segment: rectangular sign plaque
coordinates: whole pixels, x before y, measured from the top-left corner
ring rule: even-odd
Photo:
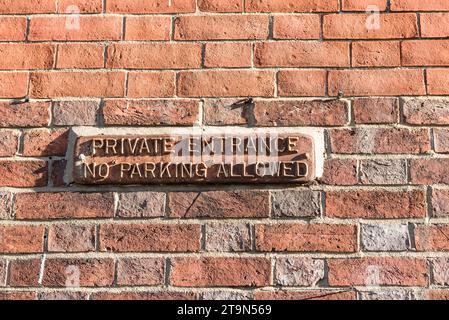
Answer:
[[[251,134],[247,135],[229,135],[191,136],[187,135],[115,136],[101,136],[81,137],[77,139],[75,147],[73,177],[76,184],[166,184],[183,183],[187,184],[224,183],[304,183],[315,179],[315,164],[314,141],[310,136],[302,134],[275,135],[271,134]]]

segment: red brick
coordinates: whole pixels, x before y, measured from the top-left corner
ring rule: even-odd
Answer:
[[[196,43],[146,43],[140,44],[128,43],[121,43],[108,46],[107,68],[114,68],[139,69],[186,69],[199,68],[201,65],[201,45]]]
[[[366,154],[378,153],[379,154],[416,154],[427,153],[431,150],[429,133],[427,129],[383,128],[357,128],[355,129],[335,129],[330,131],[330,135],[332,152],[336,153],[351,154],[361,153]]]
[[[427,290],[424,294],[423,298],[427,300],[449,300],[449,290],[439,289],[430,289],[432,290]]]
[[[412,69],[384,69],[382,70],[341,70],[329,72],[329,95],[334,96],[341,94],[345,96],[369,96],[373,95],[384,96],[411,95],[425,95],[424,76],[422,70]]]
[[[164,276],[165,264],[165,260],[158,258],[123,258],[118,261],[117,266],[117,284],[120,286],[142,286],[163,285],[165,280]]]
[[[27,95],[27,91],[29,74],[27,72],[15,73],[10,73],[0,72],[0,98],[22,98]]]
[[[321,290],[285,291],[287,290],[271,291],[261,291],[255,292],[254,296],[255,300],[316,300],[357,300],[357,295],[355,291],[350,290],[346,291],[336,290],[325,290],[321,289]]]
[[[360,124],[387,124],[398,123],[399,119],[399,100],[394,98],[363,98],[359,99],[355,99],[353,102],[353,107],[354,113],[355,123]]]
[[[342,7],[343,11],[367,11],[369,8],[374,7],[372,8],[377,7],[379,11],[385,11],[387,8],[387,0],[342,0]]]
[[[244,8],[244,1],[242,0],[198,0],[198,8],[203,12],[243,12]]]
[[[327,72],[323,70],[290,70],[288,71],[280,71],[277,76],[278,78],[278,92],[279,96],[326,96],[326,86]]]
[[[19,132],[14,131],[10,130],[0,130],[0,157],[9,157],[15,155],[18,150],[19,140]]]
[[[49,125],[50,121],[50,103],[46,102],[40,102],[26,103],[14,105],[13,106],[6,102],[0,104],[0,122],[2,127],[34,127],[45,126]]]
[[[427,84],[428,94],[435,95],[444,95],[449,94],[449,74],[448,69],[426,69],[428,86]]]
[[[440,159],[436,158],[429,158],[427,159],[415,159],[411,160],[410,168],[411,182],[414,184],[449,184],[449,159],[443,158]]]
[[[196,0],[171,0],[171,2],[164,0],[156,0],[152,1],[142,0],[128,0],[125,2],[121,0],[108,0],[106,4],[106,12],[121,13],[143,14],[150,13],[186,13],[195,12],[196,8]]]
[[[12,287],[37,287],[39,284],[39,277],[41,265],[41,259],[22,259],[20,260],[11,260],[9,267],[9,285]]]
[[[449,251],[449,243],[448,239],[449,229],[449,225],[419,225],[414,228],[416,250],[421,252],[436,252],[440,251],[447,252]]]
[[[190,72],[180,72],[178,79],[178,95],[182,97],[212,97],[216,96],[229,97],[249,96],[270,97],[274,96],[274,73],[271,71],[251,71],[246,70],[242,71],[212,71]],[[246,86],[241,86],[243,82]]]
[[[100,44],[60,44],[58,47],[58,53],[57,64],[56,68],[61,69],[69,69],[73,68],[82,69],[90,69],[103,68],[104,64],[104,46]]]
[[[94,259],[90,258],[82,259],[73,258],[69,259],[63,258],[46,258],[42,282],[43,286],[50,287],[103,287],[112,286],[114,279],[114,271],[115,265],[114,260],[109,258],[99,259]]]
[[[267,39],[269,30],[269,18],[264,15],[213,15],[209,16],[182,16],[175,19],[175,29],[174,40],[234,40],[257,39]]]
[[[269,13],[274,12],[334,12],[338,11],[339,7],[338,0],[247,0],[245,10],[248,12],[265,12]]]
[[[257,287],[269,285],[271,277],[271,263],[269,259],[263,258],[211,258],[176,258],[172,259],[171,275],[170,282],[173,286],[188,287],[218,287],[222,286],[233,287]]]
[[[50,130],[46,129],[36,129],[29,131],[25,131],[23,139],[23,155],[26,156],[45,157],[46,156],[65,156],[67,148],[68,142],[69,131],[65,129]]]
[[[449,41],[445,40],[416,40],[414,41],[406,41],[402,42],[402,49],[403,65],[408,66],[449,66]],[[431,56],[428,52],[432,52]]]
[[[152,300],[156,301],[161,300],[197,300],[197,293],[179,292],[175,292],[171,291],[164,290],[166,291],[150,292],[140,292],[132,291],[112,292],[111,291],[105,292],[96,292],[91,295],[91,300]]]
[[[37,292],[33,292],[15,291],[0,291],[0,300],[18,300],[22,301],[31,300],[37,300]]]
[[[400,44],[396,41],[386,41],[378,42],[368,41],[366,42],[354,42],[352,45],[352,65],[355,67],[393,67],[401,65]]]
[[[378,16],[379,22],[379,27],[370,25],[372,15],[366,14],[336,14],[324,16],[323,26],[324,38],[329,39],[396,39],[413,38],[418,35],[418,27],[416,14],[406,13],[402,14],[381,14]]]
[[[0,41],[21,41],[25,40],[26,28],[26,17],[6,17],[2,16],[4,17],[0,17]]]
[[[186,224],[107,224],[100,227],[100,251],[125,252],[197,252],[200,248],[200,225]]]
[[[273,39],[319,39],[321,34],[320,17],[319,15],[287,15],[285,16],[274,16],[273,21]]]
[[[34,225],[0,225],[0,232],[1,235],[0,240],[0,252],[8,254],[29,253],[39,253],[43,252],[44,240],[44,226]]]
[[[329,159],[324,162],[324,172],[322,177],[320,178],[320,182],[331,185],[353,185],[357,184],[358,180],[357,175],[357,160],[347,159]]]
[[[20,0],[0,0],[0,14],[19,14],[34,13],[32,14],[41,13],[56,13],[56,1],[52,0],[30,0],[26,1]]]
[[[434,129],[434,141],[435,147],[434,145],[435,152],[440,153],[449,153],[449,130],[447,129]]]
[[[122,18],[113,16],[77,16],[71,17],[70,15],[65,17],[59,16],[31,17],[28,38],[31,41],[89,41],[112,40],[120,40],[122,35]]]
[[[171,24],[171,17],[147,16],[130,16],[126,18],[126,25],[125,40],[154,40],[170,40]]]
[[[266,252],[281,252],[285,251],[294,252],[355,252],[357,249],[357,227],[353,225],[321,224],[286,224],[260,224],[255,226],[256,246],[256,250]]]
[[[290,42],[278,41],[276,42],[268,42],[256,43],[254,61],[256,66],[261,67],[345,67],[350,65],[349,50],[349,44],[344,42],[317,42],[313,41],[301,42]]]
[[[256,218],[268,217],[269,211],[269,195],[267,191],[247,190],[241,190],[239,191],[224,191],[194,192],[172,192],[168,194],[168,201],[169,213],[171,217],[182,218],[231,218],[258,217]]]
[[[0,187],[16,187],[20,188],[33,187],[43,187],[47,185],[48,175],[48,165],[46,161],[37,160],[31,161],[13,161],[5,160],[0,162]]]
[[[439,37],[449,37],[449,13],[420,13],[421,29],[421,36],[426,38]]]
[[[128,92],[127,96],[131,98],[136,98],[157,97],[161,98],[168,97],[173,97],[175,94],[175,73],[170,71],[165,72],[133,72],[129,73],[128,78]]]
[[[333,218],[356,218],[379,219],[425,218],[427,212],[426,192],[420,190],[408,191],[369,190],[353,190],[349,191],[329,191],[326,195],[326,216]]]
[[[21,193],[16,195],[15,209],[16,215],[16,219],[21,220],[46,219],[62,219],[105,218],[112,217],[114,213],[114,201],[112,193],[72,193],[66,192],[64,193]]]
[[[348,105],[343,101],[331,100],[296,101],[292,100],[286,101],[256,101],[254,111],[255,125],[260,126],[333,126],[344,125],[348,123]]]
[[[102,0],[58,0],[58,13],[67,13],[71,14],[82,13],[101,13],[103,7]],[[72,9],[76,8],[76,10]]]
[[[95,251],[96,230],[95,225],[91,224],[60,223],[58,224],[53,224],[49,227],[48,236],[48,252],[84,252]]]
[[[30,96],[34,98],[46,98],[69,97],[123,97],[124,93],[125,77],[125,73],[121,72],[36,72],[31,74],[31,81]]]
[[[396,11],[449,11],[449,3],[444,0],[391,0],[391,10]]]
[[[252,53],[252,48],[251,44],[247,43],[224,43],[207,43],[205,46],[205,59],[204,63],[206,67],[211,68],[230,68],[247,67],[251,67]]]
[[[329,286],[351,286],[358,285],[371,286],[375,285],[406,286],[427,286],[428,280],[428,269],[426,260],[414,258],[396,257],[371,257],[367,258],[339,259],[328,259],[329,275]]]
[[[183,126],[192,125],[199,120],[199,104],[197,101],[181,100],[171,101],[173,100],[143,101],[107,100],[103,109],[105,125],[131,125],[135,126],[162,125],[179,125]]]

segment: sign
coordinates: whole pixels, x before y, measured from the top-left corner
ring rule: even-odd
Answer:
[[[73,176],[74,182],[80,184],[173,184],[177,183],[190,184],[219,183],[304,183],[315,179],[314,140],[310,136],[302,134],[275,135],[271,134],[252,134],[248,135],[212,135],[208,136],[166,135],[137,136],[133,135],[115,136],[100,136],[78,137],[75,146]]]

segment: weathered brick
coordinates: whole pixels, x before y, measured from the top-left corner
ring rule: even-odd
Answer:
[[[432,216],[437,217],[444,217],[449,216],[449,190],[443,189],[433,189],[432,192]]]
[[[21,104],[13,105],[3,102],[5,103],[0,103],[0,122],[2,127],[32,127],[45,126],[49,125],[50,119],[50,103],[46,102],[41,102],[25,103]]]
[[[6,130],[0,130],[0,157],[8,157],[13,156],[17,153],[18,149],[19,141],[19,133],[18,131]]]
[[[22,44],[2,43],[0,46],[0,55],[3,57],[0,61],[0,69],[7,70],[18,70],[41,69],[52,69],[54,62],[55,46],[48,44]]]
[[[242,0],[198,0],[198,8],[203,12],[242,12],[244,8],[244,1]]]
[[[272,291],[257,291],[254,295],[256,300],[357,300],[357,295],[355,291],[349,290],[328,290],[322,289],[320,290],[309,290],[295,291],[291,290],[287,291],[286,290]]]
[[[60,101],[54,103],[53,108],[53,123],[58,126],[92,126],[97,124],[97,119],[100,106],[100,103],[96,101]]]
[[[336,218],[355,218],[378,219],[386,218],[390,219],[409,218],[424,218],[427,213],[426,193],[422,190],[402,191],[374,190],[352,190],[350,191],[331,191],[326,193],[326,216]]]
[[[307,190],[303,191],[297,190],[285,190],[281,191],[272,191],[271,196],[272,214],[277,217],[316,217],[320,215],[321,211],[321,193],[317,191],[313,191]]]
[[[434,137],[434,148],[435,152],[440,153],[449,153],[449,130],[447,129],[436,129],[436,127],[433,131]]]
[[[405,66],[449,66],[449,41],[445,40],[416,40],[412,41],[406,41],[402,42],[402,64]],[[428,52],[433,52],[433,54],[429,55]]]
[[[329,159],[324,162],[323,175],[320,179],[320,182],[331,185],[354,185],[358,183],[357,170],[357,160],[349,159]]]
[[[406,160],[388,159],[376,159],[374,160],[362,160],[360,163],[360,182],[363,184],[386,185],[396,185],[407,184],[408,177],[407,172],[407,164]]]
[[[0,19],[0,41],[20,41],[25,40],[26,28],[27,20],[26,22],[26,17],[10,17],[2,16]]]
[[[238,190],[236,191],[221,191],[199,192],[172,192],[168,194],[168,203],[169,213],[170,217],[183,218],[259,218],[268,217],[269,211],[269,195],[267,191],[247,190]]]
[[[449,260],[446,258],[438,258],[440,259],[435,259],[431,260],[432,272],[433,278],[432,280],[433,284],[443,286],[447,286],[449,283]]]
[[[165,193],[157,192],[131,192],[127,193],[120,193],[118,199],[117,216],[125,218],[140,218],[163,217],[165,214],[165,205],[166,197]]]
[[[445,99],[433,98],[415,98],[411,99],[406,99],[403,104],[404,119],[407,123],[415,125],[429,125],[433,124],[440,125],[445,125],[449,124],[449,100]]]
[[[327,72],[323,70],[290,70],[288,71],[281,71],[277,74],[278,82],[278,96],[326,96],[326,86]]]
[[[41,259],[19,259],[17,260],[12,260],[9,265],[9,286],[14,287],[37,287],[39,284],[39,277],[41,266]]]
[[[314,42],[307,41],[293,42],[278,41],[274,42],[266,42],[256,43],[254,61],[256,66],[261,67],[347,67],[350,65],[349,54],[349,44],[345,42]]]
[[[234,40],[257,39],[267,39],[269,30],[269,18],[265,15],[211,15],[209,16],[181,16],[176,18],[174,23],[175,27],[174,40]]]
[[[341,70],[329,71],[329,96],[336,96],[340,95],[349,96],[395,96],[402,95],[406,96],[413,95],[426,95],[424,76],[422,70],[414,69],[365,69],[363,70]]]
[[[41,156],[65,156],[67,150],[68,144],[69,131],[65,129],[48,130],[46,129],[36,129],[25,132],[23,138],[23,156],[35,156],[37,157]]]
[[[13,254],[24,253],[39,253],[43,252],[44,238],[44,227],[39,225],[0,225],[0,253],[9,253]]]
[[[245,11],[248,12],[315,12],[334,12],[338,11],[338,0],[248,0],[246,2]]]
[[[100,227],[100,251],[125,252],[197,252],[200,248],[200,225],[188,224],[105,224]]]
[[[104,64],[104,52],[105,48],[102,44],[60,44],[58,47],[58,52],[57,63],[56,67],[59,69],[69,69],[73,68],[80,69],[92,69],[103,68]]]
[[[185,126],[195,124],[199,118],[199,104],[197,101],[185,100],[159,100],[155,101],[151,100],[146,101],[126,100],[106,100],[103,110],[104,121],[105,125],[130,125],[137,126],[172,125]]]
[[[410,247],[410,238],[407,224],[383,224],[379,225],[373,224],[368,225],[362,225],[361,232],[361,240],[363,249],[367,251],[407,251]]]
[[[106,64],[108,68],[144,69],[170,69],[199,68],[201,65],[201,45],[196,43],[144,43],[140,44],[128,43],[121,43],[108,46],[107,57],[107,62]]]
[[[182,97],[213,97],[217,96],[226,97],[244,97],[248,96],[267,97],[272,97],[274,94],[274,72],[270,71],[257,71],[239,70],[237,71],[223,70],[215,71],[180,72],[178,79],[178,95]],[[241,85],[245,82],[245,86]]]
[[[355,122],[358,124],[384,124],[397,123],[399,120],[399,100],[394,98],[360,98],[353,101],[353,106]]]
[[[449,234],[449,226],[442,224],[438,224],[436,225],[420,225],[416,226],[414,230],[415,238],[415,242],[416,250],[422,252],[436,252],[441,251],[445,252],[449,251],[449,243],[447,234]]]
[[[323,25],[324,38],[329,39],[398,39],[413,38],[418,35],[418,26],[416,14],[412,13],[397,13],[393,14],[379,14],[377,17],[379,25],[376,25],[377,21],[370,21],[370,15],[366,14],[333,14],[324,16]]]
[[[30,94],[32,98],[85,97],[123,97],[124,93],[125,73],[121,72],[36,72],[31,75],[31,81]],[[65,84],[62,87],[61,83]]]
[[[205,52],[204,63],[205,67],[212,68],[228,68],[251,67],[252,53],[252,44],[247,43],[221,42],[213,43],[206,43],[205,48]]]
[[[184,13],[195,12],[196,6],[196,0],[173,0],[169,2],[162,0],[150,1],[136,0],[127,0],[125,3],[121,0],[109,0],[106,4],[106,12],[117,13],[143,14],[154,13]]]
[[[408,290],[400,289],[387,289],[383,290],[378,290],[374,291],[360,292],[360,299],[363,300],[374,300],[378,301],[385,300],[389,301],[394,300],[394,301],[399,300],[397,301],[406,300],[413,300],[414,295],[412,291]]]
[[[92,300],[120,300],[118,301],[127,300],[184,300],[197,300],[197,294],[190,292],[181,292],[171,291],[163,290],[165,291],[147,292],[124,291],[118,292],[109,291],[103,292],[97,292],[92,294],[91,297]]]
[[[39,300],[52,301],[71,301],[88,300],[89,298],[89,293],[85,292],[65,291],[44,291],[46,292],[41,292],[39,295]]]
[[[164,259],[154,258],[124,258],[118,260],[117,267],[117,284],[120,286],[143,286],[160,285],[164,284],[165,279],[164,277],[165,263]]]
[[[428,94],[433,95],[444,95],[449,94],[449,75],[446,69],[426,69],[427,77],[427,88]]]
[[[427,153],[431,150],[429,131],[425,129],[387,128],[358,128],[354,129],[337,129],[330,131],[331,145],[333,153],[353,154],[357,153],[368,154],[378,153],[379,154],[414,154]]]
[[[357,249],[357,227],[353,225],[313,224],[281,224],[269,225],[260,224],[255,226],[256,244],[257,251],[274,252],[288,251],[295,252],[355,252]]]
[[[263,258],[211,258],[175,258],[171,260],[172,265],[170,282],[173,286],[188,287],[212,287],[216,286],[239,287],[259,287],[269,285],[271,276],[271,264],[269,259]]]
[[[48,251],[53,252],[84,252],[95,251],[96,230],[95,225],[91,224],[60,223],[58,224],[53,224],[49,227],[48,236]]]
[[[398,41],[385,41],[379,42],[367,41],[365,42],[354,42],[352,45],[352,65],[355,67],[396,67],[401,65],[400,44]]]
[[[170,17],[154,16],[127,16],[126,19],[125,40],[131,41],[136,40],[156,41],[157,40],[170,40],[171,25],[171,21]]]
[[[162,98],[167,97],[173,97],[175,94],[175,72],[131,72],[128,76],[128,89],[127,96],[131,98],[135,98],[158,97]]]
[[[213,301],[217,300],[236,301],[247,300],[251,300],[252,296],[252,294],[246,291],[226,291],[223,290],[219,291],[209,291],[202,293],[202,300],[213,300]]]
[[[104,218],[113,217],[114,211],[114,201],[112,193],[75,193],[65,192],[63,193],[21,193],[16,195],[15,207],[16,219],[21,220],[46,219],[65,219],[70,218],[74,219],[93,218]]]
[[[449,290],[439,289],[430,289],[432,290],[427,290],[424,294],[423,298],[427,300],[449,300]]]
[[[31,16],[28,39],[31,41],[89,41],[112,40],[120,40],[122,33],[122,18],[117,16],[99,16],[81,15],[76,17],[77,21],[72,21],[70,17],[56,16]]]
[[[53,160],[51,163],[51,174],[50,179],[53,186],[58,187],[65,186],[68,184],[64,179],[66,169],[67,165],[67,160],[62,159],[60,160]]]
[[[47,185],[48,181],[48,162],[39,160],[27,161],[22,161],[4,160],[0,162],[0,186],[5,187],[15,187],[19,188],[32,187],[43,187]]]
[[[276,260],[275,271],[275,284],[282,286],[306,286],[310,287],[315,286],[325,277],[325,267],[324,260],[320,260],[308,258],[281,258]]]
[[[380,285],[401,286],[426,286],[428,281],[427,265],[426,260],[416,258],[394,257],[369,257],[365,258],[339,259],[329,259],[328,262],[329,271],[328,278],[330,286],[352,286],[357,285],[364,286]]]
[[[424,158],[422,159],[412,159],[410,163],[410,168],[411,182],[414,184],[449,184],[449,159],[443,158]]]
[[[250,225],[243,223],[212,223],[206,225],[206,250],[213,252],[242,252],[251,250],[251,236]]]
[[[282,16],[276,15],[273,19],[273,38],[278,39],[319,39],[321,34],[320,19],[320,15],[288,15]]]
[[[74,258],[48,258],[45,262],[45,266],[42,280],[42,284],[47,287],[101,287],[112,286],[114,279],[114,260],[110,258],[95,259],[91,258],[80,259]]]
[[[0,220],[9,220],[13,218],[13,202],[14,194],[10,192],[5,191],[1,191],[3,192],[0,192]]]
[[[7,261],[5,260],[0,260],[0,287],[2,287],[6,286],[7,272]]]

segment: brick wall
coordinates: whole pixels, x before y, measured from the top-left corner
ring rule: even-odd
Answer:
[[[0,0],[0,299],[116,299],[208,299],[227,298],[250,299],[449,299],[449,163],[449,68],[449,0]],[[70,128],[90,126],[100,128],[190,126],[316,127],[325,131],[325,153],[324,175],[309,186],[279,185],[92,187],[66,184],[63,179]],[[249,97],[255,98],[251,108],[233,108],[233,102]]]

